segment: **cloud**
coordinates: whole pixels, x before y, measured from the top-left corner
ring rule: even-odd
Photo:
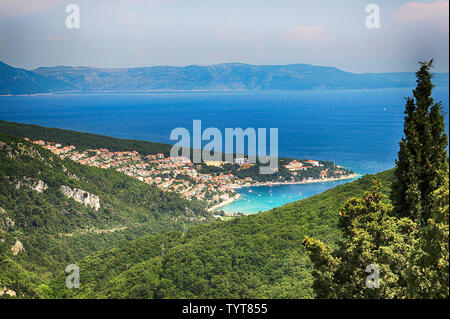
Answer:
[[[326,41],[332,39],[330,38],[332,37],[325,33],[322,26],[316,25],[317,26],[298,25],[291,29],[288,33],[289,37],[296,40],[305,40],[313,42]]]
[[[449,30],[449,1],[439,0],[432,3],[427,3],[409,2],[404,5],[399,9],[392,14],[391,22],[408,23],[427,23],[437,27],[443,30]]]

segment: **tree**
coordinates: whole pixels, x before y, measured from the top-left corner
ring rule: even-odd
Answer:
[[[449,200],[448,157],[446,148],[448,143],[441,103],[435,103],[431,96],[433,85],[431,81],[432,76],[429,71],[432,66],[432,61],[420,63],[421,67],[417,73],[417,87],[413,92],[414,98],[407,98],[406,103],[404,127],[405,137],[401,140],[391,193],[391,199],[393,206],[385,204],[381,195],[378,191],[379,185],[375,185],[371,193],[366,193],[364,198],[356,198],[349,200],[340,212],[339,227],[342,236],[337,249],[333,251],[320,241],[306,237],[303,243],[314,266],[313,275],[315,279],[313,288],[319,298],[449,298]],[[379,271],[379,289],[370,289],[366,287],[367,274],[364,267],[372,263]]]
[[[449,180],[448,175],[441,187],[433,193],[434,199],[434,203],[431,215],[426,226],[421,229],[419,240],[419,244],[412,254],[411,261],[408,268],[409,283],[408,288],[408,296],[414,298],[449,298]]]
[[[422,224],[426,224],[431,214],[434,199],[433,194],[443,183],[446,175],[448,175],[447,137],[445,130],[444,118],[441,103],[435,103],[431,95],[434,86],[431,81],[433,76],[430,71],[433,61],[425,62],[420,62],[420,69],[416,72],[417,80],[417,87],[413,91],[414,98],[410,97],[406,99],[404,127],[404,136],[400,143],[400,148],[396,162],[395,179],[392,189],[391,197],[395,214],[402,217],[410,217]]]
[[[399,218],[389,215],[390,205],[383,203],[383,196],[378,190],[381,185],[377,183],[370,192],[366,193],[363,198],[354,198],[348,201],[340,212],[339,227],[343,239],[338,243],[338,247],[334,252],[323,243],[313,238],[305,238],[303,243],[314,266],[313,275],[315,279],[313,286],[318,298],[403,298],[406,294],[406,282],[407,278],[405,266],[408,261],[408,257],[416,244],[417,225],[411,220],[407,218]],[[370,273],[366,273],[366,266],[375,265],[379,272],[379,288],[369,288],[366,282]]]

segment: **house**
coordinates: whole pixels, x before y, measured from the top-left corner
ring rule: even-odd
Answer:
[[[319,161],[311,160],[308,160],[304,161],[304,162],[309,164],[315,167],[318,167],[319,165]]]
[[[176,157],[172,157],[170,158],[172,162],[177,163],[182,163],[186,164],[191,163],[191,161],[188,157],[182,156],[178,156]]]
[[[223,165],[224,164],[226,163],[222,161],[204,161],[204,163],[206,166],[210,166],[219,167]]]
[[[194,178],[197,177],[197,171],[194,169],[187,169],[186,171],[186,175],[190,176]]]
[[[244,157],[240,157],[242,158],[237,158],[235,159],[235,163],[239,165],[243,165],[248,163],[248,159]]]
[[[46,144],[45,143],[43,140],[36,140],[38,141],[34,141],[31,143],[42,146]]]
[[[302,163],[296,160],[294,160],[289,163],[289,164],[284,165],[284,167],[291,171],[304,170],[305,168]]]
[[[163,159],[164,158],[164,154],[162,153],[157,153],[156,155],[157,159]]]

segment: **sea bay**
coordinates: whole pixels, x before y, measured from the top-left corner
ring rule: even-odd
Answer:
[[[170,143],[170,131],[178,126],[192,130],[192,121],[197,119],[202,121],[203,128],[216,127],[222,131],[228,127],[279,128],[279,156],[331,161],[351,169],[359,174],[376,173],[393,167],[398,147],[398,142],[402,136],[404,97],[411,95],[411,89],[355,90],[275,91],[209,92],[161,92],[139,93],[79,93],[24,96],[0,96],[0,119],[5,120],[107,135],[122,138],[127,138]],[[253,213],[317,194],[346,181],[241,189],[241,198],[223,209],[229,212]],[[443,102],[444,110],[448,113],[449,97],[448,87],[437,87],[434,91],[435,100]],[[448,115],[446,121],[448,132]]]

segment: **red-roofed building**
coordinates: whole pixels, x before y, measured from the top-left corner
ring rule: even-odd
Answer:
[[[319,166],[319,162],[314,160],[308,160],[304,161],[304,162],[309,164],[313,166],[317,166],[315,167]]]

